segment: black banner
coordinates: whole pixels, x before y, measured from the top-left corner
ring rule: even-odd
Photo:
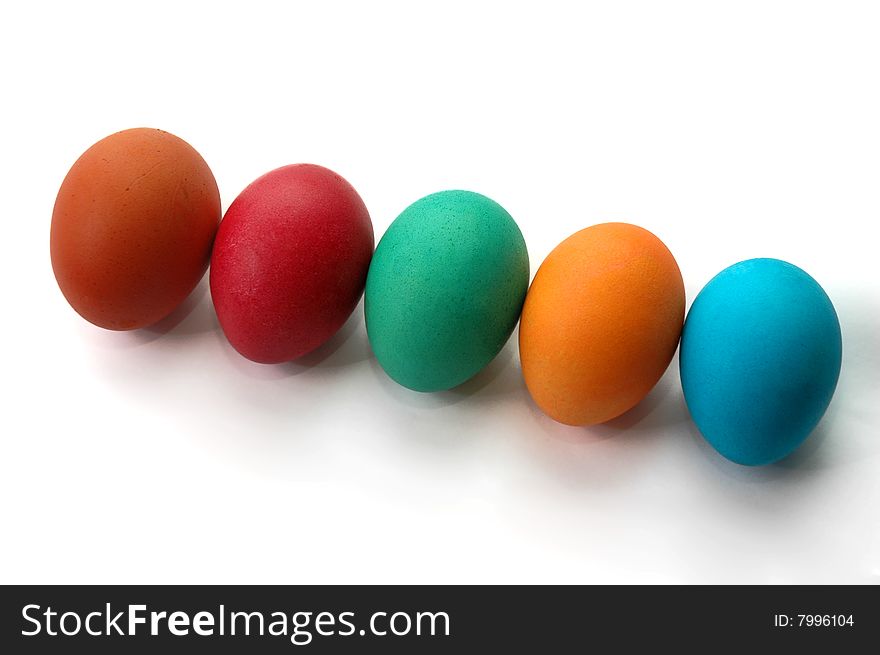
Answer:
[[[566,652],[608,649],[624,652],[652,644],[659,648],[689,646],[711,651],[736,647],[758,649],[799,646],[828,647],[844,653],[880,638],[880,594],[877,587],[683,587],[593,586],[589,587],[329,586],[16,586],[2,588],[2,653],[120,653],[143,652],[180,653],[218,652],[277,653],[399,652],[404,653],[465,652],[511,648],[518,652]]]

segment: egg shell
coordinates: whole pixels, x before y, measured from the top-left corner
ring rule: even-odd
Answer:
[[[452,189],[427,196],[407,207],[394,221],[380,241],[371,264],[365,293],[365,316],[369,339],[380,366],[399,384],[417,391],[441,391],[460,385],[483,369],[503,348],[518,320],[528,283],[529,265],[525,241],[513,218],[497,202],[477,193]]]
[[[222,330],[233,347],[243,356],[258,363],[279,363],[299,358],[323,344],[344,324],[362,295],[374,244],[373,227],[367,208],[353,187],[339,175],[319,165],[297,164],[274,169],[249,185],[228,208],[218,231],[211,262],[210,283],[212,298]]]
[[[762,465],[777,461],[795,450],[814,429],[830,404],[841,369],[842,343],[839,321],[831,301],[817,282],[800,268],[778,259],[752,259],[733,265],[715,276],[700,292],[689,311],[682,336],[680,359],[681,381],[688,409],[700,432],[717,451],[730,460],[745,465]]]
[[[685,295],[681,273],[672,254],[656,236],[641,227],[623,223],[607,223],[586,228],[565,239],[545,258],[532,283],[523,308],[519,336],[521,366],[526,385],[537,405],[554,420],[571,425],[588,425],[604,422],[621,415],[642,400],[663,375],[676,350],[684,319]]]
[[[187,142],[159,129],[135,128],[112,134],[93,145],[76,161],[65,178],[58,193],[52,217],[50,247],[53,270],[60,289],[71,306],[85,319],[105,329],[126,330],[147,326],[164,318],[185,299],[202,277],[208,265],[213,240],[221,214],[218,186],[206,162]]]

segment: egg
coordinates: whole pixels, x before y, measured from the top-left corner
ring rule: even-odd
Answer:
[[[656,236],[641,227],[623,223],[607,223],[586,228],[565,239],[544,259],[527,294],[520,325],[519,342],[523,377],[531,397],[544,413],[563,424],[580,426],[601,423],[621,415],[641,401],[661,378],[676,350],[684,320],[685,294],[681,272],[672,254]]]
[[[62,183],[53,210],[50,239],[51,262],[58,285],[67,301],[83,318],[102,328],[125,331],[150,325],[170,314],[196,286],[208,266],[212,243],[221,214],[220,196],[214,176],[205,161],[188,143],[161,129],[135,128],[112,134],[93,145],[75,162]]]
[[[474,192],[454,190],[431,194],[410,205],[394,220],[379,243],[370,266],[365,295],[365,318],[369,341],[380,365],[395,382],[412,390],[426,392],[448,390],[472,378],[500,352],[516,325],[528,285],[529,263],[524,238],[510,214],[493,200]]]
[[[266,174],[247,186],[229,207],[218,231],[211,260],[210,289],[219,323],[230,344],[243,356],[258,363],[278,363],[293,360],[315,350],[334,335],[354,310],[362,294],[374,244],[372,221],[364,202],[352,186],[337,173],[312,163],[284,166]]]
[[[681,382],[687,407],[702,436],[723,456],[742,465],[762,465],[775,462],[793,452],[815,428],[831,402],[841,369],[842,343],[839,321],[831,301],[819,284],[800,268],[778,259],[752,259],[728,267],[712,279],[700,292],[689,311],[682,335],[680,358]]]

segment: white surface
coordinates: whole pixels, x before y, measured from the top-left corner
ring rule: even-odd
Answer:
[[[3,357],[0,582],[880,582],[880,298],[876,229],[880,215],[880,9],[876,3],[764,1],[729,3],[435,3],[237,3],[236,8],[196,3],[5,5],[0,20],[3,212]],[[184,308],[155,330],[112,334],[85,323],[66,304],[52,278],[47,241],[56,188],[83,149],[110,132],[134,126],[159,126],[186,139],[202,153],[216,174],[225,208],[251,179],[282,164],[313,161],[337,170],[360,191],[373,217],[377,238],[406,204],[444,187],[475,189],[501,202],[521,224],[534,271],[555,244],[581,227],[614,219],[638,223],[657,233],[676,255],[686,281],[689,302],[716,271],[745,258],[771,255],[797,263],[820,281],[837,306],[844,335],[844,363],[837,394],[817,432],[796,455],[776,466],[752,470],[726,462],[701,440],[685,413],[675,361],[644,404],[606,427],[579,430],[552,423],[535,409],[522,384],[514,338],[484,373],[454,392],[424,396],[396,387],[371,357],[360,308],[333,342],[302,364],[268,367],[244,361],[223,341],[204,282]]]

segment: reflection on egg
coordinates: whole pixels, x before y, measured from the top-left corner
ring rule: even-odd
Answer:
[[[646,396],[668,367],[677,346],[684,316],[685,296],[681,273],[672,254],[656,236],[641,227],[622,223],[608,223],[586,228],[567,238],[551,252],[540,267],[526,297],[519,332],[522,371],[529,392],[542,411],[559,422],[572,425],[588,425],[609,421],[630,409]]]
[[[465,191],[444,191],[422,198],[405,209],[390,226],[377,247],[368,275],[365,297],[365,316],[369,339],[379,364],[393,380],[416,391],[435,391],[451,389],[475,375],[499,353],[516,325],[528,285],[529,265],[525,241],[514,219],[499,205],[481,194]]]
[[[139,128],[118,132],[94,144],[73,165],[59,190],[53,212],[50,241],[52,266],[60,289],[72,307],[89,322],[108,329],[125,330],[143,327],[159,321],[179,305],[198,283],[208,266],[212,243],[221,214],[220,197],[215,179],[204,160],[188,143],[162,130]]]
[[[798,267],[776,259],[755,259],[737,263],[715,276],[698,295],[689,311],[682,337],[680,360],[681,380],[687,406],[700,432],[717,451],[734,462],[747,465],[760,465],[775,462],[795,450],[815,428],[830,403],[839,376],[842,352],[841,332],[838,319],[830,299],[816,281]]]

